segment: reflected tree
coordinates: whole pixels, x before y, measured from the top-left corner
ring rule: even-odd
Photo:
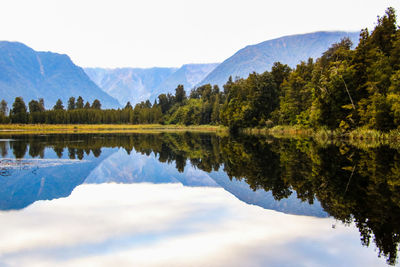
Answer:
[[[67,149],[69,158],[82,160],[92,152],[95,157],[99,157],[103,147],[121,148],[129,153],[133,150],[144,155],[154,154],[159,161],[174,165],[179,172],[183,173],[188,162],[194,167],[207,172],[216,171],[223,168],[230,178],[246,181],[252,189],[270,191],[276,200],[286,198],[295,192],[298,198],[310,204],[317,200],[326,212],[335,218],[345,223],[353,223],[359,228],[362,244],[368,246],[373,242],[377,246],[379,256],[386,257],[388,264],[396,264],[400,234],[400,153],[399,148],[387,146],[371,146],[343,143],[320,143],[307,139],[276,139],[252,136],[218,136],[214,134],[196,133],[159,133],[157,134],[85,134],[30,136],[31,135],[4,136],[3,139],[18,139],[10,142],[0,142],[0,152],[5,158],[9,146],[15,158],[23,158],[28,150],[31,157],[41,156],[46,147],[51,147],[60,159],[63,155],[63,150]]]

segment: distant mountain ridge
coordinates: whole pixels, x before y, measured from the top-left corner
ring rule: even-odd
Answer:
[[[73,96],[75,97],[82,96],[85,101],[91,102],[95,99],[99,99],[104,107],[119,107],[118,101],[103,91],[87,76],[83,69],[75,65],[67,55],[48,52],[38,52],[21,43],[17,42],[0,41],[0,98],[6,100],[10,108],[16,96],[22,96],[26,103],[33,99],[44,98],[46,107],[51,108],[59,98],[63,101],[65,107],[69,97]]]
[[[84,68],[86,74],[101,88],[107,93],[117,99],[122,107],[129,101],[133,104],[139,102],[144,101],[150,98],[151,94],[150,88],[156,88],[168,77],[178,69],[176,68],[151,68],[147,69],[135,68],[119,68],[115,69],[93,68]]]
[[[220,64],[216,63],[206,64],[186,64],[179,68],[151,68],[147,69],[131,68],[106,69],[102,68],[87,68],[83,69],[75,65],[67,55],[48,52],[38,52],[21,43],[15,42],[0,41],[0,94],[11,106],[16,96],[22,96],[27,104],[32,99],[44,98],[46,107],[51,108],[59,98],[66,104],[70,96],[82,96],[85,101],[91,102],[96,98],[100,100],[103,108],[114,108],[123,106],[129,101],[133,104],[149,99],[153,102],[162,93],[173,93],[178,84],[183,84],[188,94],[191,88],[208,83],[222,87],[230,76],[246,78],[252,72],[260,73],[271,69],[273,63],[278,61],[294,68],[302,60],[306,60],[311,57],[317,58],[333,44],[348,36],[356,46],[358,42],[359,32],[315,32],[313,33],[287,36],[244,47]]]
[[[84,69],[88,76],[101,88],[106,92],[117,99],[121,105],[125,105],[129,101],[133,104],[149,99],[153,101],[162,93],[173,93],[178,84],[183,84],[187,92],[191,89],[218,65],[216,62],[211,64],[186,64],[179,68],[151,68],[147,69],[139,68],[119,68],[115,69],[93,68],[86,68]]]
[[[345,37],[349,37],[352,41],[354,45],[358,44],[359,38],[359,32],[344,32],[339,31],[335,32],[318,32],[303,34],[286,36],[262,42],[258,44],[247,46],[240,50],[220,64],[197,85],[209,84],[216,84],[221,86],[227,82],[229,76],[235,77],[246,78],[252,72],[262,73],[270,70],[274,62],[278,61],[291,67],[295,67],[300,61],[304,61],[311,57],[315,59],[319,57],[333,44],[338,42]]]
[[[218,63],[211,63],[207,64],[185,64],[171,75],[158,86],[152,93],[150,99],[156,99],[160,93],[170,93],[174,94],[176,88],[178,84],[183,84],[187,93],[192,89],[212,71],[220,64]]]

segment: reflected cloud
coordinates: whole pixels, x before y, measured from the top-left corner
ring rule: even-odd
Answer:
[[[207,187],[186,187],[179,184],[84,184],[77,187],[68,198],[46,201],[37,201],[26,209],[18,211],[0,212],[0,234],[2,238],[0,245],[0,264],[7,266],[194,266],[273,266],[292,265],[342,266],[376,266],[385,264],[383,259],[377,259],[374,250],[359,246],[359,235],[356,228],[339,225],[334,230],[331,225],[337,222],[332,219],[290,215],[263,209],[257,206],[245,204],[221,188]]]
[[[85,163],[89,161],[85,160],[67,159],[41,159],[33,158],[25,159],[5,158],[1,158],[0,161],[0,168],[15,169],[19,169],[24,168],[22,169],[40,168],[51,167],[69,164]]]

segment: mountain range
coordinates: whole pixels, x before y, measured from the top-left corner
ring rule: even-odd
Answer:
[[[271,69],[273,63],[278,61],[293,67],[301,61],[310,58],[317,58],[333,44],[348,36],[354,44],[358,43],[359,33],[353,32],[316,32],[306,34],[286,36],[245,47],[221,63],[201,64],[186,64],[179,68],[119,68],[115,69],[93,68],[87,68],[83,69],[75,65],[67,55],[48,52],[38,52],[21,43],[0,41],[0,88],[1,98],[6,100],[10,107],[16,96],[22,96],[27,103],[32,99],[44,98],[46,107],[51,108],[59,98],[63,101],[65,106],[70,95],[76,97],[81,96],[90,103],[96,98],[100,100],[103,108],[115,108],[123,106],[129,101],[133,104],[149,99],[153,102],[160,93],[173,93],[178,84],[183,84],[188,94],[192,88],[208,83],[218,85],[222,88],[230,76],[245,78],[252,72],[261,73]]]
[[[153,101],[162,93],[173,93],[178,84],[182,84],[188,91],[192,88],[207,76],[218,64],[186,64],[179,68],[150,68],[146,69],[136,68],[119,68],[115,69],[93,68],[84,68],[86,73],[95,83],[107,93],[118,100],[121,105],[125,105],[129,101],[132,103],[137,103],[149,99]]]
[[[84,68],[85,72],[92,80],[109,95],[114,97],[119,101],[120,105],[124,105],[129,101],[132,103],[137,103],[149,99],[153,88],[157,88],[160,84],[177,70],[176,68],[151,68],[147,69],[133,68],[119,68],[115,69],[93,68]]]
[[[192,88],[206,84],[217,84],[221,89],[230,76],[244,78],[253,72],[261,73],[271,69],[273,63],[278,61],[293,67],[309,58],[317,58],[333,44],[338,42],[345,37],[350,38],[354,44],[358,44],[359,32],[338,32],[317,32],[305,34],[286,36],[257,44],[247,46],[240,50],[220,64],[187,64],[178,69],[170,68],[132,69],[127,68],[119,69],[86,68],[85,71],[94,82],[101,88],[112,96],[118,99],[122,106],[128,101],[135,103],[148,99],[152,101],[161,93],[173,93],[178,84],[183,84],[188,94]]]
[[[22,96],[26,103],[33,99],[43,98],[47,108],[51,108],[59,98],[66,104],[69,97],[73,96],[75,97],[82,96],[84,100],[91,102],[95,99],[99,99],[104,107],[115,107],[119,105],[118,101],[106,93],[95,84],[86,74],[83,69],[75,65],[67,55],[48,52],[38,52],[21,43],[15,42],[0,41],[0,98],[6,100],[10,107],[16,97]]]

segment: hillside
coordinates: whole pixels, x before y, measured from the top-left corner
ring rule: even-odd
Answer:
[[[51,108],[59,98],[66,104],[69,96],[81,96],[86,100],[92,102],[95,98],[99,99],[104,107],[115,107],[119,106],[119,102],[103,91],[94,83],[90,79],[81,68],[75,65],[67,55],[48,52],[38,52],[21,43],[14,42],[0,41],[0,98],[6,100],[10,108],[16,96],[22,96],[27,104],[32,99],[44,98],[46,107]]]
[[[317,58],[333,44],[339,41],[344,37],[348,37],[352,40],[354,44],[358,44],[359,32],[316,32],[306,34],[286,36],[276,39],[265,41],[261,43],[247,46],[237,52],[232,56],[227,59],[218,66],[199,83],[199,85],[210,83],[211,84],[217,84],[221,87],[228,80],[229,76],[236,77],[247,78],[248,74],[254,72],[261,73],[271,69],[273,63],[278,61],[284,64],[287,64],[292,67],[296,66],[301,60],[306,60],[309,58]]]
[[[176,88],[178,84],[182,84],[186,90],[187,93],[197,85],[201,81],[211,72],[218,66],[218,63],[212,63],[208,64],[185,64],[161,83],[152,93],[150,99],[155,99],[159,94],[164,93],[170,93],[174,94]]]

